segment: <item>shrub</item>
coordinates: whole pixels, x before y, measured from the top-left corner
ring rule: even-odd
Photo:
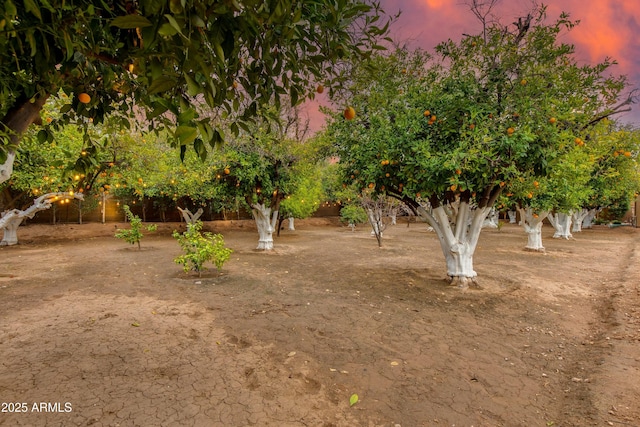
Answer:
[[[137,243],[139,250],[140,248],[140,241],[143,237],[142,228],[142,220],[138,216],[133,214],[130,209],[128,205],[124,205],[123,209],[130,223],[130,229],[124,229],[116,231],[115,237],[125,240],[128,243],[132,245]],[[147,231],[156,231],[157,225],[153,224],[146,227]]]
[[[203,266],[207,261],[211,261],[219,271],[225,262],[229,260],[232,250],[224,246],[224,240],[222,234],[214,234],[209,232],[201,233],[202,221],[197,221],[187,225],[187,229],[183,234],[176,231],[172,234],[177,240],[184,253],[173,260],[178,264],[183,265],[184,272],[195,271],[201,275],[202,271],[207,269]]]
[[[369,219],[367,213],[363,207],[353,204],[345,206],[341,209],[340,214],[341,221],[347,223],[353,230],[356,224],[365,222]]]

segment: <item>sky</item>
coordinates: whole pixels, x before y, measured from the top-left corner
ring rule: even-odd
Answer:
[[[580,20],[579,25],[572,30],[561,34],[560,41],[575,45],[576,53],[575,57],[579,63],[592,64],[601,62],[608,57],[619,62],[612,69],[613,73],[626,75],[631,86],[640,88],[640,0],[546,0],[548,22],[554,22],[563,11],[569,13],[572,20]],[[414,48],[418,47],[430,51],[439,43],[448,39],[459,40],[463,34],[477,34],[480,29],[479,22],[465,4],[470,0],[379,0],[383,9],[390,14],[401,12],[400,18],[390,27],[390,36],[395,40]],[[526,15],[532,6],[532,0],[499,0],[494,15],[504,24],[514,23],[517,17]],[[631,112],[616,115],[620,120],[640,126],[640,104],[634,104]],[[323,119],[316,104],[312,103],[307,108],[313,131],[322,127]]]

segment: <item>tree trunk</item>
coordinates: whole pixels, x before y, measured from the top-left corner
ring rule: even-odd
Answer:
[[[470,285],[478,286],[477,281],[477,274],[473,268],[473,257],[479,238],[483,223],[490,211],[490,207],[472,209],[468,202],[460,202],[458,209],[448,209],[455,216],[451,222],[443,205],[433,208],[431,214],[421,206],[417,208],[418,214],[431,225],[438,236],[447,266],[447,275],[451,284],[456,284],[462,289],[466,289]]]
[[[508,210],[507,213],[509,219],[509,223],[511,224],[515,224],[516,222],[517,216],[516,211],[512,210]]]
[[[293,217],[289,217],[288,220],[288,230],[291,231],[295,231],[294,220],[296,219]]]
[[[570,231],[572,214],[571,212],[567,213],[563,213],[559,212],[554,215],[549,213],[548,217],[550,222],[555,229],[554,238],[561,238],[568,239],[572,237],[572,235]]]
[[[545,252],[545,249],[542,243],[542,228],[544,219],[548,216],[549,212],[544,211],[537,215],[533,213],[532,208],[519,208],[522,225],[528,237],[527,246],[526,244],[525,250],[540,252]]]
[[[496,228],[498,228],[499,224],[498,226],[499,216],[498,211],[493,208],[492,208],[487,216],[487,217],[483,223],[483,227]]]
[[[582,227],[582,228],[589,229],[593,227],[593,222],[600,210],[600,209],[596,208],[593,208],[588,210],[587,214],[583,220]]]
[[[105,224],[106,222],[106,203],[107,197],[106,199],[106,195],[103,191],[102,195],[101,212],[101,218],[102,224]]]
[[[193,213],[188,209],[183,209],[179,207],[177,207],[184,219],[187,224],[192,224],[194,223],[200,218],[204,211],[201,207],[195,212],[197,213]]]
[[[14,245],[18,243],[17,230],[21,223],[27,218],[33,218],[37,212],[51,208],[53,203],[60,199],[69,199],[74,198],[82,200],[84,195],[77,193],[71,195],[68,193],[61,192],[57,193],[48,193],[35,199],[33,205],[23,211],[16,209],[4,212],[0,218],[0,227],[3,231],[3,238],[0,242],[0,246]]]
[[[9,138],[9,143],[5,146],[7,150],[7,157],[4,163],[0,164],[0,183],[7,181],[11,176],[13,172],[13,166],[15,159],[15,154],[24,133],[31,124],[35,122],[40,122],[40,112],[49,95],[34,99],[33,103],[31,99],[21,98],[16,102],[14,107],[10,108],[6,115],[0,122],[0,130],[8,132]]]
[[[589,212],[589,210],[583,208],[579,211],[573,213],[572,216],[572,225],[573,223],[571,230],[573,233],[580,232],[582,231],[583,220],[585,219]]]
[[[270,217],[271,213],[271,208],[264,205],[255,203],[251,205],[252,209],[252,213],[259,233],[259,242],[256,249],[261,250],[273,250],[273,234],[278,215],[278,211],[273,211],[273,217]]]
[[[367,208],[367,212],[369,221],[372,227],[371,234],[375,236],[377,240],[379,248],[382,244],[383,231],[386,229],[386,224],[384,224],[382,216],[382,209],[377,206],[372,208]]]

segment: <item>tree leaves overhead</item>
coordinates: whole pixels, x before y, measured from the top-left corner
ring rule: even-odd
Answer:
[[[328,0],[295,1],[291,0],[168,0],[142,0],[135,2],[124,0],[82,1],[44,0],[6,0],[0,8],[0,119],[19,105],[34,98],[63,93],[69,96],[69,105],[78,114],[98,122],[115,110],[134,115],[134,105],[145,112],[150,127],[173,126],[176,116],[204,104],[217,115],[231,116],[234,121],[247,122],[266,104],[280,105],[280,96],[289,94],[292,102],[296,104],[312,94],[317,80],[332,88],[345,79],[345,62],[365,58],[388,28],[386,24],[377,25],[383,13],[378,3],[367,0],[332,1]],[[217,145],[220,134],[198,135],[208,145]],[[85,92],[92,98],[90,103],[80,104],[75,97]],[[182,145],[185,140],[180,138],[175,144]],[[193,128],[199,116],[194,114]]]
[[[544,21],[545,9],[541,8],[514,26],[490,25],[478,36],[468,36],[457,42],[449,40],[438,45],[434,57],[424,52],[401,49],[377,56],[354,71],[349,101],[357,113],[354,120],[346,120],[336,113],[328,132],[346,169],[345,183],[367,191],[384,192],[411,199],[428,197],[434,207],[459,197],[474,197],[480,207],[492,202],[507,184],[523,175],[542,176],[549,173],[549,164],[573,147],[573,139],[583,136],[598,117],[605,117],[616,111],[617,102],[625,87],[625,77],[610,76],[610,59],[595,66],[579,66],[573,56],[573,48],[558,40],[558,33],[574,25],[564,15],[551,25]]]

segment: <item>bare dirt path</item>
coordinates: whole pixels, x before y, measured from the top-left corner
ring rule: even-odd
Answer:
[[[0,396],[5,412],[0,412],[0,425],[13,426],[406,426],[640,426],[640,231],[628,228],[584,230],[572,241],[553,240],[549,228],[544,235],[547,255],[524,252],[526,235],[515,225],[483,232],[475,262],[484,290],[464,292],[445,286],[443,260],[435,237],[419,224],[393,226],[386,232],[382,250],[364,227],[354,233],[331,222],[316,220],[299,223],[297,232],[283,231],[272,254],[256,253],[257,236],[250,223],[215,224],[235,253],[220,275],[212,271],[199,278],[185,274],[172,262],[180,249],[169,234],[178,224],[161,224],[159,232],[144,239],[141,252],[113,238],[114,225],[27,226],[20,230],[21,245],[0,249]],[[360,401],[349,407],[349,397],[356,393]]]

